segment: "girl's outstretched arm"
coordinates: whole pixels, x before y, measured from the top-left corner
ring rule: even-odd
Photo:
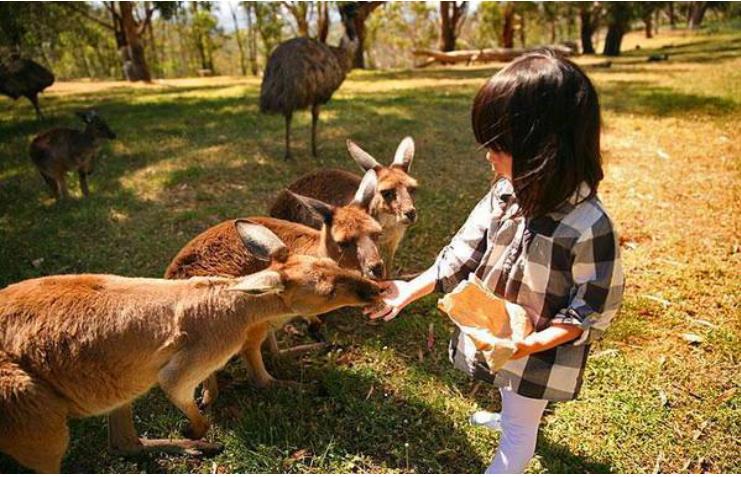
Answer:
[[[425,296],[434,291],[437,280],[437,267],[434,265],[428,269],[417,277],[410,281],[405,281],[399,280],[384,282],[382,285],[385,289],[383,301],[384,305],[377,308],[367,308],[365,311],[371,319],[375,319],[382,318],[385,322],[393,319],[404,307],[420,298]]]

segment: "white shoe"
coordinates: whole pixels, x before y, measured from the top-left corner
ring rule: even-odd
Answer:
[[[501,413],[492,413],[487,411],[478,411],[472,414],[469,420],[470,424],[476,426],[483,426],[489,428],[493,430],[501,430]]]

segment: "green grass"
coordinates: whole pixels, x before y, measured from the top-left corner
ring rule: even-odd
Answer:
[[[59,84],[41,99],[49,120],[37,123],[28,104],[0,99],[0,287],[30,277],[59,273],[101,272],[135,276],[161,276],[170,259],[193,235],[226,218],[263,213],[274,193],[300,174],[325,165],[355,170],[343,147],[345,138],[352,138],[382,161],[390,161],[399,139],[412,134],[418,146],[412,172],[421,182],[418,200],[420,218],[403,243],[398,262],[407,273],[427,267],[487,187],[489,171],[470,131],[468,111],[477,87],[497,68],[485,65],[405,71],[353,72],[321,116],[319,160],[309,158],[309,115],[300,113],[294,120],[294,162],[283,161],[283,119],[257,113],[258,79],[235,78],[171,81],[153,86],[76,83]],[[592,66],[602,58],[579,58],[600,91],[605,124],[603,142],[608,175],[600,192],[622,235],[627,284],[624,308],[589,362],[581,399],[548,407],[531,472],[741,472],[738,441],[741,435],[739,351],[741,243],[739,237],[739,147],[741,35],[731,32],[693,36],[679,32],[647,42],[635,34],[625,44],[642,43],[605,69]],[[355,311],[341,312],[329,321],[327,333],[340,350],[268,363],[274,375],[307,383],[304,389],[260,391],[243,384],[247,375],[236,362],[225,370],[237,384],[225,387],[212,412],[214,426],[208,437],[226,444],[225,452],[213,458],[154,456],[124,459],[107,454],[103,417],[72,422],[72,443],[62,469],[67,472],[478,472],[484,469],[497,443],[497,434],[466,425],[467,416],[477,408],[497,409],[499,401],[490,387],[476,387],[447,363],[446,346],[451,326],[435,309],[434,296],[412,305],[397,321],[373,327]],[[120,137],[108,145],[91,181],[91,198],[82,201],[76,179],[69,180],[74,197],[66,203],[54,203],[27,157],[28,142],[43,128],[75,124],[74,109],[95,105]],[[136,403],[136,428],[149,437],[177,436],[185,420],[157,389]],[[670,53],[669,62],[647,63],[644,57],[655,51]],[[700,334],[704,341],[692,346],[680,338],[685,331]],[[0,456],[0,471],[20,471],[9,459]],[[436,339],[431,350],[426,345],[430,323]]]

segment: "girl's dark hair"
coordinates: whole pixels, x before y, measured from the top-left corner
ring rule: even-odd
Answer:
[[[592,189],[584,201],[596,194],[598,185],[603,177],[600,150],[600,136],[601,122],[598,96],[590,80],[578,66],[549,49],[522,56],[489,79],[476,95],[472,110],[472,124],[476,139],[483,147],[512,155],[513,183],[521,214],[527,217],[537,217],[553,211],[565,202],[584,181]]]

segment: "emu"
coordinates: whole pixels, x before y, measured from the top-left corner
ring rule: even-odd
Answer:
[[[29,59],[22,59],[18,54],[12,54],[6,61],[0,61],[0,93],[15,100],[22,96],[27,98],[31,102],[35,109],[38,118],[43,119],[44,117],[39,105],[38,98],[38,94],[54,83],[55,79],[54,74],[41,65]]]
[[[128,278],[110,275],[59,275],[24,281],[0,290],[0,450],[30,469],[45,473],[57,473],[70,440],[67,420],[110,413],[109,444],[114,450],[125,453],[195,449],[206,452],[219,451],[220,445],[200,440],[209,429],[209,421],[201,414],[193,398],[196,386],[228,361],[251,337],[252,329],[270,321],[290,319],[300,313],[323,313],[346,306],[364,306],[378,301],[381,290],[374,282],[341,268],[333,260],[291,253],[277,236],[259,224],[237,220],[231,225],[254,257],[270,264],[266,270],[238,278],[200,277],[187,280]],[[132,417],[132,402],[158,384],[168,398],[190,420],[189,440],[147,439],[137,437]]]
[[[294,111],[311,108],[312,118],[311,140],[312,156],[317,158],[316,132],[321,104],[326,104],[345,79],[346,75],[352,67],[352,59],[358,46],[358,39],[352,19],[354,12],[352,4],[340,8],[345,33],[338,47],[331,47],[313,39],[305,38],[294,38],[279,45],[269,57],[261,86],[260,109],[263,113],[282,114],[285,119],[285,159],[292,159],[290,143],[291,122]]]

